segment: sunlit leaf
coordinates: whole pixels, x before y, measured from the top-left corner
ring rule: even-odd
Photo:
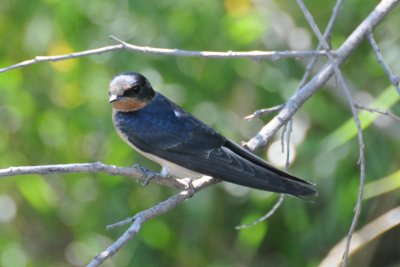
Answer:
[[[400,170],[397,171],[387,176],[368,183],[365,185],[364,194],[364,199],[368,199],[382,195],[398,189],[400,188]]]

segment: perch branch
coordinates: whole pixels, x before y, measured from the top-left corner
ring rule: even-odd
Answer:
[[[132,167],[120,167],[112,165],[108,165],[101,162],[96,162],[92,163],[84,163],[62,164],[51,165],[29,166],[10,167],[4,169],[0,169],[0,179],[5,177],[34,174],[43,175],[70,173],[105,173],[111,175],[120,175],[134,178],[143,182],[144,184],[150,177],[155,182],[159,184],[183,190],[188,188],[188,182],[184,179],[176,179],[163,177],[158,173],[150,171],[136,165]]]
[[[98,266],[113,255],[125,244],[138,233],[143,223],[150,219],[165,213],[174,208],[184,201],[192,196],[197,192],[211,185],[219,182],[219,180],[208,176],[204,176],[198,179],[193,180],[189,179],[177,179],[161,177],[159,173],[151,172],[137,165],[133,167],[120,167],[99,162],[93,163],[83,163],[31,166],[11,167],[0,170],[0,178],[23,175],[30,175],[35,174],[42,175],[46,175],[66,173],[105,173],[111,175],[122,175],[135,178],[144,182],[150,178],[154,181],[159,184],[177,188],[180,192],[164,201],[146,210],[139,212],[134,216],[109,226],[108,230],[131,223],[133,224],[125,231],[123,235],[105,250],[99,254],[90,262],[88,266]]]

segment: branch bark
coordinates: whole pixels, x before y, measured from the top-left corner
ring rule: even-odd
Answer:
[[[184,190],[179,193],[156,205],[146,210],[140,212],[135,215],[134,216],[108,227],[109,229],[121,226],[127,224],[132,223],[130,227],[111,245],[106,249],[97,255],[86,267],[94,267],[99,266],[106,260],[112,256],[120,250],[122,246],[123,246],[139,232],[143,223],[155,217],[163,214],[173,209],[184,201],[188,199],[194,195],[194,193],[220,181],[207,176],[192,181],[188,189]]]
[[[137,165],[130,167],[119,167],[114,165],[110,165],[100,162],[96,162],[92,163],[84,163],[62,164],[49,165],[31,166],[23,166],[4,168],[6,169],[0,169],[0,178],[4,178],[14,176],[35,174],[44,175],[69,173],[105,173],[111,175],[120,175],[130,177],[141,181],[145,184],[150,179],[158,184],[183,190],[190,188],[186,179],[178,179],[163,177],[159,173],[150,171]]]
[[[334,66],[332,62],[327,62],[322,68],[314,77],[299,90],[294,93],[287,102],[281,111],[252,138],[245,144],[251,151],[266,145],[270,139],[295,113],[305,102],[329,80],[334,73]],[[336,52],[335,57],[335,61],[338,66],[342,65],[352,53],[362,42],[370,30],[376,27],[382,20],[399,2],[399,0],[382,0],[375,8],[366,19],[364,19],[361,23],[345,41]]]
[[[35,64],[43,62],[55,62],[93,55],[98,55],[119,50],[125,50],[139,53],[163,55],[185,57],[221,58],[244,58],[256,60],[270,60],[275,61],[290,58],[306,58],[318,56],[326,56],[326,51],[244,51],[246,52],[232,51],[221,52],[213,51],[196,51],[176,49],[171,49],[143,46],[139,46],[125,42],[111,35],[110,38],[119,43],[119,44],[67,54],[52,56],[38,56],[32,59],[23,61],[19,63],[6,67],[0,69],[0,73],[6,72],[14,69],[26,67]]]
[[[112,244],[106,249],[95,257],[87,266],[93,267],[99,266],[106,260],[119,251],[123,245],[124,245],[138,233],[143,223],[155,217],[163,214],[174,208],[191,197],[197,192],[209,186],[221,181],[208,176],[207,175],[195,180],[189,179],[177,179],[165,177],[161,177],[159,173],[151,172],[137,165],[133,167],[120,167],[99,162],[94,163],[85,163],[63,164],[51,165],[29,166],[11,167],[4,169],[0,169],[0,178],[4,178],[13,176],[39,174],[40,175],[46,175],[68,173],[104,173],[112,175],[122,175],[134,178],[146,182],[150,178],[155,182],[159,184],[180,189],[179,193],[169,198],[146,210],[144,210],[131,217],[107,227],[109,230],[121,226],[132,223],[130,227]]]

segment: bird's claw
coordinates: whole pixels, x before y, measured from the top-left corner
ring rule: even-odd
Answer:
[[[195,194],[196,190],[193,184],[193,179],[191,178],[186,178],[184,179],[187,185],[187,188],[186,189],[188,193],[189,197],[191,197]]]
[[[144,178],[142,185],[145,186],[149,184],[151,180],[157,176],[157,174],[142,166],[138,163],[135,163],[132,167],[134,168],[143,174]]]
[[[157,173],[150,172],[146,172],[148,173],[145,173],[144,181],[142,183],[143,186],[147,186],[150,182],[152,180],[159,175],[155,174]]]
[[[163,166],[161,172],[159,173],[151,172],[151,171],[146,169],[145,173],[144,171],[145,177],[145,179],[143,183],[144,186],[148,185],[150,182],[152,180],[157,177],[166,178],[170,178],[172,175],[168,168]]]
[[[133,168],[140,172],[145,173],[149,172],[149,170],[144,167],[139,163],[135,163],[132,167]]]

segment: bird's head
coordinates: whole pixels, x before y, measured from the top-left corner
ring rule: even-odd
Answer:
[[[129,112],[137,110],[143,108],[152,100],[155,95],[155,91],[153,89],[151,85],[146,78],[142,75],[138,73],[132,72],[126,72],[128,73],[123,73],[113,78],[109,86],[109,101],[112,105],[114,109],[118,111]]]

